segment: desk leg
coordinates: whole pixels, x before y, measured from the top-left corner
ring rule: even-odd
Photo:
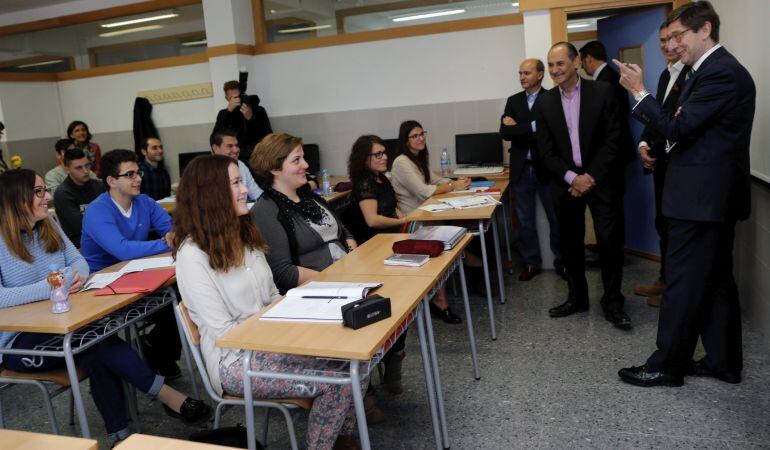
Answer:
[[[499,236],[496,219],[495,221],[493,218],[492,223],[493,239],[495,256],[496,260],[497,268],[498,279],[500,294],[500,303],[503,304],[505,303],[505,290],[503,276],[503,270],[502,266],[500,250],[499,245]]]
[[[460,281],[465,312],[472,361],[474,376],[476,380],[480,380],[480,373],[478,365],[476,344],[472,318],[469,302],[466,280],[464,268],[464,264],[460,260],[459,269]]]
[[[256,450],[256,438],[254,418],[253,393],[251,383],[251,377],[249,373],[251,370],[250,364],[252,356],[252,351],[244,351],[243,365],[244,404],[247,433],[248,446],[249,450]]]
[[[63,344],[64,356],[67,370],[71,385],[71,393],[78,416],[78,421],[80,425],[82,437],[89,439],[91,438],[91,432],[88,424],[81,393],[80,386],[73,354],[71,341],[72,337],[72,333],[67,333],[64,337]]]
[[[479,219],[479,233],[480,245],[482,253],[483,271],[488,305],[492,340],[496,340],[497,338],[495,321],[492,297],[488,258],[485,240],[484,223],[484,219]]]
[[[442,450],[442,440],[438,416],[436,409],[436,403],[435,392],[433,382],[431,365],[429,361],[430,357],[427,346],[425,326],[426,308],[420,307],[418,309],[416,321],[417,324],[421,355],[422,357],[424,374],[429,405],[435,440],[437,450]]]
[[[369,438],[364,406],[359,373],[359,360],[351,360],[350,365],[350,374],[351,386],[359,434],[360,443],[363,450],[370,450],[371,447]]]
[[[436,351],[434,335],[432,327],[432,320],[429,314],[424,314],[426,326],[426,334],[428,342],[428,346],[432,367],[437,398],[437,403],[441,428],[443,435],[444,449],[450,448],[449,442],[448,429],[444,405],[443,392],[443,388],[441,382],[437,356]],[[427,297],[423,299],[424,311],[427,311],[429,307],[429,300]]]
[[[511,261],[512,257],[510,239],[510,221],[508,220],[507,209],[504,200],[504,196],[501,196],[501,203],[500,208],[502,211],[504,227],[505,238],[506,242],[507,256],[509,261]],[[509,198],[510,201],[510,195]]]

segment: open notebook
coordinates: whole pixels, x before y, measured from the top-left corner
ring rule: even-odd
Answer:
[[[323,282],[313,281],[300,287],[289,290],[284,298],[261,316],[259,320],[320,322],[325,323],[342,323],[341,307],[353,301],[366,297],[370,291],[382,285],[380,282],[353,283],[349,282]]]

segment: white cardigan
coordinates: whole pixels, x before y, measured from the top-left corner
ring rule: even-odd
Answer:
[[[433,195],[436,189],[437,185],[451,181],[448,179],[438,177],[430,170],[430,183],[426,183],[423,175],[418,166],[405,155],[400,155],[394,160],[391,171],[391,180],[396,195],[398,207],[404,214],[408,214],[418,207],[426,200]]]
[[[246,251],[243,266],[224,272],[214,271],[209,264],[209,257],[189,238],[182,243],[177,253],[176,272],[178,286],[191,318],[198,326],[201,337],[200,348],[212,386],[221,396],[222,392],[219,370],[221,364],[228,366],[234,362],[241,356],[242,350],[226,349],[216,347],[215,340],[280,297],[272,278],[272,274],[262,251]]]

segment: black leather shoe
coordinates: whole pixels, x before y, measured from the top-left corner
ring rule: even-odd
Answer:
[[[449,307],[443,310],[436,306],[433,302],[429,302],[430,308],[430,312],[432,316],[440,319],[444,322],[450,324],[458,324],[462,323],[462,319],[451,311]]]
[[[634,385],[643,387],[662,386],[679,387],[684,384],[683,377],[663,372],[648,372],[646,365],[624,368],[619,370],[618,374],[622,381]]]
[[[189,424],[198,424],[208,419],[211,415],[211,407],[201,400],[190,398],[192,397],[187,397],[180,407],[180,412],[173,411],[172,409],[165,405],[163,405],[165,411],[169,416],[180,419]]]
[[[556,274],[560,276],[562,280],[567,281],[568,281],[568,277],[567,272],[565,267],[559,267],[555,269],[556,273]]]
[[[741,376],[740,372],[729,371],[727,372],[717,372],[712,370],[707,364],[704,357],[700,360],[693,362],[687,373],[688,376],[712,377],[724,382],[732,384],[739,384],[741,381]]]
[[[617,328],[624,330],[628,330],[632,328],[631,318],[622,310],[616,310],[604,310],[605,318]]]
[[[567,301],[560,305],[553,308],[549,309],[549,315],[554,318],[561,317],[565,317],[574,314],[574,313],[588,311],[589,308],[587,303],[580,303],[572,299],[568,299]]]
[[[526,265],[524,269],[521,272],[518,278],[519,281],[528,281],[541,273],[541,269],[536,267],[532,265]]]

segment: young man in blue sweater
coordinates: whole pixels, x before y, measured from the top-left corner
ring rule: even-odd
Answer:
[[[136,154],[132,150],[117,149],[103,154],[100,164],[100,175],[108,191],[96,198],[87,208],[83,220],[81,243],[81,253],[88,263],[91,272],[95,272],[118,262],[154,255],[171,251],[172,233],[172,222],[168,213],[151,198],[140,193],[142,173],[138,166]],[[170,308],[154,314],[155,327],[145,338],[145,353],[149,366],[168,378],[178,377],[181,373],[175,361],[179,359],[181,347],[173,313]],[[160,239],[148,239],[152,230]]]

